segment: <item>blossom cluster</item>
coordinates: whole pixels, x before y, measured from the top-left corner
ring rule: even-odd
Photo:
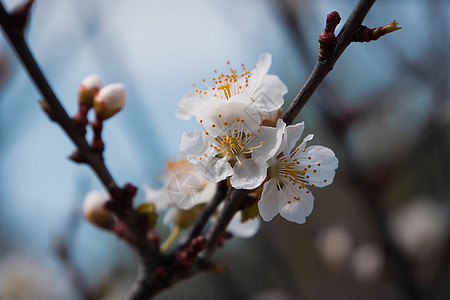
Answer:
[[[271,221],[278,213],[287,220],[301,224],[305,222],[313,208],[314,197],[308,187],[323,187],[332,183],[339,162],[331,149],[321,146],[306,146],[314,137],[310,134],[300,141],[305,126],[303,122],[288,126],[281,118],[284,96],[288,89],[278,76],[268,74],[271,63],[271,54],[263,54],[254,68],[248,71],[242,63],[240,70],[230,68],[228,74],[216,72],[210,86],[204,79],[205,89],[196,88],[181,99],[176,115],[180,118],[187,120],[194,117],[202,129],[188,131],[183,134],[179,148],[182,159],[167,161],[166,170],[162,176],[163,185],[159,190],[145,185],[146,201],[140,208],[148,207],[152,212],[166,210],[162,223],[172,228],[172,233],[161,246],[162,251],[167,250],[182,230],[192,225],[202,211],[203,207],[215,197],[218,182],[226,180],[228,186],[237,189],[248,190],[255,202],[237,213],[228,226],[227,231],[238,237],[249,237],[256,233],[260,225],[259,214],[264,221]],[[95,108],[99,118],[105,119],[122,108],[125,101],[116,101],[124,98],[124,90],[120,86],[102,87],[101,81],[96,76],[85,79],[80,90],[80,107],[86,103],[83,99],[95,99],[87,105]],[[105,209],[106,198],[93,194],[85,200],[85,217],[101,227],[110,229],[113,225],[110,214]],[[209,220],[215,223],[215,214]]]
[[[230,74],[216,73],[211,86],[205,84],[205,90],[198,89],[188,94],[180,101],[177,116],[184,119],[194,117],[203,129],[188,131],[183,134],[179,150],[180,154],[193,164],[203,177],[212,182],[218,182],[227,178],[233,188],[251,190],[262,187],[261,199],[258,204],[259,211],[264,221],[269,221],[278,213],[286,219],[298,223],[304,223],[306,217],[312,212],[314,198],[307,185],[319,187],[329,185],[333,180],[338,161],[332,149],[321,146],[306,147],[307,142],[313,139],[313,135],[309,135],[296,147],[304,128],[304,122],[288,126],[278,117],[280,109],[284,102],[283,96],[287,93],[287,88],[278,76],[267,74],[271,64],[271,54],[263,54],[254,68],[248,71],[243,64],[240,71],[230,68]]]

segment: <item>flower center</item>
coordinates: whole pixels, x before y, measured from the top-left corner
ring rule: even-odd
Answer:
[[[268,173],[270,177],[276,178],[279,183],[283,185],[291,183],[293,185],[300,185],[301,188],[305,187],[304,176],[307,170],[299,170],[299,163],[296,159],[292,160],[288,159],[284,155],[280,155],[275,164],[269,168]]]
[[[247,92],[249,87],[249,81],[252,75],[250,71],[246,70],[243,63],[241,65],[242,69],[242,73],[238,75],[237,69],[230,68],[230,74],[225,74],[223,73],[211,79],[214,83],[213,88],[207,85],[207,89],[204,90],[196,89],[195,92],[205,95],[209,94],[219,98],[227,100],[233,96]],[[217,69],[213,71],[217,74]],[[203,83],[207,80],[203,79]],[[229,62],[226,63],[229,64]]]

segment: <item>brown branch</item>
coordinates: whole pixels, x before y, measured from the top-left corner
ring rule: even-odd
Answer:
[[[83,133],[72,120],[67,113],[56,96],[45,77],[33,56],[23,36],[23,29],[17,25],[13,16],[7,13],[2,3],[0,1],[0,23],[11,44],[20,58],[25,68],[44,98],[43,105],[52,120],[59,124],[76,146],[78,154],[82,161],[89,165],[108,191],[112,198],[112,209],[118,217],[127,227],[127,239],[134,248],[142,255],[155,255],[158,253],[156,248],[151,241],[147,239],[145,228],[140,227],[139,216],[129,204],[129,194],[126,189],[119,188],[105,164],[101,155],[93,151],[86,140]]]
[[[283,119],[287,124],[291,124],[300,111],[313,94],[317,88],[326,76],[332,69],[337,60],[352,40],[352,35],[356,32],[375,0],[361,0],[356,6],[337,38],[337,42],[334,50],[331,56],[325,60],[319,60],[309,78],[287,110]],[[207,236],[208,245],[202,257],[207,260],[214,252],[228,225],[234,215],[240,208],[247,194],[245,190],[233,190],[231,198],[225,205],[220,214],[216,224],[210,231]]]
[[[186,239],[179,245],[178,249],[183,249],[189,245],[193,239],[200,235],[209,220],[211,216],[216,210],[220,203],[222,202],[226,195],[227,189],[227,181],[223,180],[217,184],[217,190],[214,197],[208,204],[202,212],[200,216],[197,218],[189,232]]]
[[[305,83],[288,108],[283,118],[286,124],[291,124],[304,106],[309,100],[323,80],[333,68],[338,59],[352,41],[353,34],[358,30],[361,25],[363,20],[373,4],[376,0],[360,0],[349,17],[336,39],[336,43],[333,52],[329,58],[325,60],[318,60],[312,72]]]
[[[228,225],[235,214],[241,207],[241,205],[247,196],[248,192],[247,190],[240,190],[232,189],[230,196],[225,205],[221,211],[216,223],[211,229],[207,235],[206,238],[208,242],[207,247],[202,255],[202,259],[207,260],[212,256],[222,238],[225,231]]]
[[[45,99],[43,105],[51,118],[59,124],[78,148],[78,159],[88,164],[97,175],[110,194],[112,198],[110,207],[121,221],[126,225],[127,231],[124,237],[135,249],[139,255],[140,263],[137,277],[126,297],[128,299],[148,299],[163,289],[182,279],[190,277],[207,268],[208,261],[222,239],[225,231],[234,214],[240,209],[247,196],[248,191],[242,190],[232,190],[229,198],[221,212],[217,221],[206,236],[207,243],[206,247],[197,263],[190,266],[180,265],[177,257],[186,247],[190,249],[201,237],[200,235],[210,217],[222,200],[224,195],[219,191],[214,200],[205,210],[190,232],[186,242],[180,244],[175,253],[161,254],[153,242],[147,236],[146,227],[142,225],[142,216],[132,209],[132,199],[136,190],[130,185],[126,185],[124,189],[119,188],[106,166],[101,155],[91,149],[85,138],[84,134],[68,115],[54,93],[32,55],[21,32],[10,15],[6,12],[0,1],[0,22],[3,28],[28,72]],[[285,122],[290,124],[294,119],[332,68],[342,53],[351,41],[351,37],[358,28],[375,0],[361,0],[357,5],[338,36],[336,45],[332,54],[328,59],[319,61],[305,84],[288,109],[284,117]]]

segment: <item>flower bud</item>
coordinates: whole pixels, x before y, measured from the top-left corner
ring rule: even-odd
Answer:
[[[101,78],[96,74],[91,74],[83,79],[80,86],[78,93],[78,101],[80,106],[83,105],[87,107],[87,108],[91,108],[93,105],[94,97],[97,92],[104,86],[104,84]]]
[[[124,107],[126,100],[126,86],[120,83],[116,83],[114,84],[110,84],[100,89],[98,93],[94,96],[94,107],[98,118],[104,120],[109,118],[118,112]]]
[[[146,215],[147,227],[149,231],[155,227],[158,216],[156,212],[156,205],[150,202],[145,202],[138,206],[137,211],[138,213]]]
[[[108,197],[106,194],[96,191],[92,191],[87,194],[84,200],[83,207],[83,213],[86,220],[95,225],[101,228],[108,229],[112,229],[115,222],[112,213],[104,206],[108,201]]]

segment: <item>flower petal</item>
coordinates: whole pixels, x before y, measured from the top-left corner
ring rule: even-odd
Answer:
[[[235,236],[241,238],[249,238],[255,235],[259,229],[260,227],[260,221],[259,217],[256,217],[252,219],[250,219],[243,223],[241,222],[242,214],[240,211],[236,213],[230,222],[226,230],[230,232]]]
[[[296,157],[301,161],[301,166],[306,169],[305,177],[309,184],[319,187],[327,186],[327,185],[331,184],[334,178],[335,172],[338,166],[338,160],[332,150],[326,147],[320,146],[310,146],[303,152]]]
[[[165,188],[163,188],[156,190],[154,189],[148,185],[144,185],[143,188],[145,192],[145,201],[147,202],[151,202],[155,204],[156,208],[158,211],[168,207],[170,204]]]
[[[264,221],[270,221],[278,214],[279,210],[279,201],[281,194],[277,187],[277,182],[272,179],[267,182],[263,185],[263,190],[260,201],[258,202],[258,206],[260,214]]]
[[[202,111],[201,109],[205,103],[207,103],[208,98],[203,95],[199,93],[192,92],[186,94],[180,101],[178,105],[178,109],[175,114],[179,119],[190,120],[191,116],[195,116]]]
[[[289,154],[297,142],[298,141],[299,141],[304,129],[304,122],[303,122],[292,125],[288,126],[287,126],[284,133],[286,142],[285,149],[285,155]]]
[[[233,187],[237,189],[253,189],[258,187],[263,182],[266,177],[267,164],[265,162],[261,164],[257,163],[251,159],[245,159],[241,161],[242,165],[238,162],[234,165],[233,170],[233,174],[230,179],[230,182]]]
[[[272,111],[278,109],[283,105],[284,101],[283,97],[287,92],[287,88],[285,84],[280,80],[278,76],[272,75],[265,75],[259,81],[257,86],[255,87],[250,95],[255,101],[261,111]]]
[[[256,162],[261,163],[265,162],[271,157],[275,156],[278,152],[283,139],[282,132],[279,128],[260,126],[260,132],[255,134],[254,138],[250,141],[247,148],[255,147],[252,153],[252,157]]]
[[[225,101],[210,101],[202,105],[202,111],[196,115],[197,121],[201,123],[204,129],[214,136],[226,135],[232,129],[239,128],[241,132],[243,128],[246,131],[254,131],[258,129],[261,122],[261,118],[257,111],[253,108],[254,106],[248,95],[240,94],[232,97]]]
[[[195,165],[198,171],[208,180],[215,183],[225,179],[233,174],[233,170],[229,162],[224,158],[220,159],[208,156],[203,158],[202,160],[196,160],[197,163]]]
[[[264,53],[260,55],[257,63],[255,67],[261,77],[261,75],[265,75],[267,74],[272,62],[272,57],[270,53]]]
[[[293,199],[286,202],[280,202],[279,212],[282,217],[289,221],[297,223],[302,224],[306,222],[306,217],[309,216],[312,211],[314,202],[314,198],[311,192],[305,188],[300,189],[293,189],[296,197],[299,197],[300,200]]]
[[[208,148],[207,141],[205,135],[202,131],[198,130],[192,130],[183,133],[179,148],[180,155],[186,156],[189,160],[189,157],[193,157],[197,158],[205,153]]]

